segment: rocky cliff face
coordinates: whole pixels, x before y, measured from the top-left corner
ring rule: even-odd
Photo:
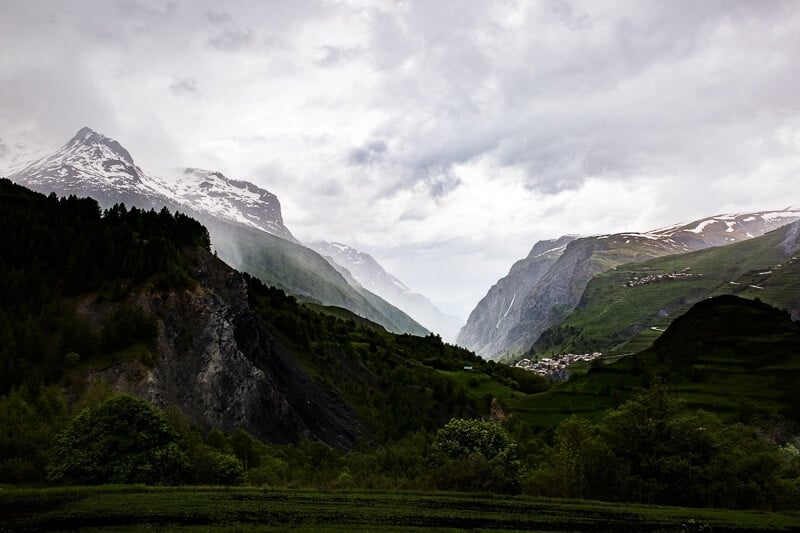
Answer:
[[[456,342],[482,355],[493,356],[503,349],[504,341],[510,329],[519,322],[523,302],[539,282],[542,277],[565,250],[567,244],[576,237],[564,236],[558,239],[536,242],[527,257],[515,263],[511,268],[508,275],[497,282],[471,313],[466,324],[461,330]]]
[[[164,294],[152,289],[143,289],[130,297],[128,301],[157,317],[159,329],[157,354],[152,368],[137,362],[120,363],[95,374],[90,378],[107,380],[117,389],[135,394],[158,406],[176,405],[196,422],[208,427],[215,426],[227,431],[241,427],[258,438],[271,442],[296,442],[301,439],[317,439],[339,448],[350,448],[363,431],[357,417],[333,389],[316,382],[306,374],[289,351],[278,341],[269,326],[250,310],[245,282],[240,274],[206,252],[196,250],[193,254],[194,274],[199,283],[190,289]],[[89,302],[83,309],[87,315],[108,312]]]

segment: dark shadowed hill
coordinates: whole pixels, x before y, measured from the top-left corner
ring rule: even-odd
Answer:
[[[715,412],[730,420],[750,422],[756,418],[767,419],[784,416],[800,422],[800,323],[792,321],[788,313],[765,303],[729,295],[724,295],[703,300],[674,320],[652,347],[644,351],[591,367],[587,373],[575,376],[568,383],[560,384],[544,394],[530,396],[510,403],[513,410],[536,426],[551,427],[571,414],[597,417],[630,396],[635,389],[657,382],[665,382],[686,408]]]
[[[94,199],[40,195],[6,180],[0,180],[0,273],[0,397],[21,390],[57,389],[72,404],[78,403],[96,383],[109,383],[114,391],[132,393],[159,407],[175,406],[204,428],[243,429],[264,441],[280,443],[316,439],[338,448],[350,448],[362,436],[366,442],[385,442],[422,429],[434,430],[454,416],[478,416],[489,412],[483,388],[468,389],[453,372],[471,366],[487,381],[487,387],[498,386],[493,375],[519,390],[529,384],[511,380],[509,367],[487,364],[472,353],[443,343],[438,336],[396,335],[339,307],[305,306],[293,296],[229,267],[211,253],[207,228],[185,215],[116,206],[102,212]]]

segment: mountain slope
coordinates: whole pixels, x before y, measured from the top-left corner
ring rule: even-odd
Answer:
[[[0,179],[0,243],[7,252],[0,259],[0,330],[3,342],[0,351],[0,395],[23,385],[36,388],[61,381],[75,393],[97,381],[109,383],[117,390],[132,392],[158,406],[176,405],[196,423],[229,431],[240,427],[263,439],[278,442],[295,442],[304,438],[318,439],[339,447],[349,447],[362,432],[361,423],[332,387],[318,383],[303,369],[283,339],[250,306],[247,280],[210,253],[207,229],[187,216],[117,207],[101,215],[96,200],[47,197]]]
[[[220,173],[194,168],[187,168],[179,179],[172,183],[162,182],[167,188],[166,195],[177,199],[182,207],[190,209],[194,212],[252,227],[293,242],[298,242],[283,223],[281,208],[278,198],[272,193],[249,182],[229,179]]]
[[[496,322],[499,305],[495,295],[487,294],[488,302],[471,315],[459,338],[459,343],[489,358],[519,355],[527,351],[544,331],[564,318],[576,307],[590,279],[619,265],[726,244],[748,239],[799,219],[800,211],[775,211],[767,212],[718,215],[686,224],[681,224],[644,233],[624,233],[588,237],[572,240],[543,273],[538,271],[527,283],[525,293],[516,295],[521,300],[500,323]]]
[[[8,137],[0,137],[0,176],[4,176],[12,174],[52,151],[53,150],[40,143],[34,142],[23,133],[22,134],[12,135]]]
[[[280,290],[266,285],[254,277],[235,271],[212,254],[207,229],[186,215],[118,206],[101,213],[96,200],[45,196],[0,178],[0,244],[6,252],[0,256],[0,396],[42,394],[53,406],[53,416],[68,417],[66,399],[72,404],[100,391],[130,392],[160,407],[175,406],[206,431],[215,426],[229,432],[240,427],[267,442],[296,442],[304,439],[319,440],[337,448],[349,448],[362,436],[365,443],[388,443],[420,430],[433,431],[455,416],[472,418],[489,413],[483,390],[462,383],[464,365],[473,367],[489,390],[503,388],[497,380],[502,379],[519,391],[521,384],[508,378],[514,370],[502,365],[490,365],[466,350],[444,344],[436,336],[393,335],[366,321],[357,321],[340,309],[315,311]],[[5,483],[7,472],[0,467],[0,477]],[[9,464],[6,454],[0,463]]]
[[[509,330],[519,319],[522,303],[548,270],[564,251],[568,243],[576,238],[573,236],[564,236],[558,239],[537,242],[526,258],[515,263],[505,277],[500,279],[488,292],[471,313],[466,323],[461,330],[457,339],[457,344],[467,347],[480,354],[488,355],[497,353],[497,346],[507,334]]]
[[[235,267],[261,277],[264,281],[304,298],[327,305],[341,306],[382,325],[391,331],[425,334],[426,330],[401,312],[371,295],[364,295],[352,287],[317,253],[299,244],[284,225],[278,199],[271,193],[247,182],[231,180],[219,173],[189,168],[173,182],[148,175],[137,166],[129,152],[116,141],[88,128],[82,128],[67,144],[55,152],[34,162],[12,175],[11,179],[39,192],[94,197],[106,208],[119,202],[148,209],[166,206],[171,210],[188,213],[208,227],[214,248],[223,260]]]
[[[553,427],[574,413],[594,420],[632,395],[635,390],[651,384],[665,382],[673,395],[691,410],[701,409],[722,415],[726,420],[748,423],[759,416],[764,421],[774,420],[777,413],[800,421],[800,324],[792,321],[786,313],[765,303],[729,295],[703,299],[674,320],[652,347],[632,355],[611,359],[604,364],[592,367],[587,373],[575,375],[566,383],[558,384],[546,393],[509,400],[508,407],[534,427]]]
[[[233,265],[259,278],[265,283],[285,290],[306,301],[345,308],[363,317],[378,323],[391,332],[425,335],[429,332],[401,311],[368,291],[355,287],[322,256],[308,248],[250,228],[232,228],[215,220],[200,217],[207,225],[212,236],[212,243],[217,242],[216,249],[220,256]]]
[[[800,318],[800,261],[796,260],[800,249],[800,220],[759,237],[729,245],[655,259],[641,263],[623,265],[596,277],[589,282],[578,306],[572,314],[543,333],[533,346],[532,352],[540,355],[561,353],[615,350],[625,352],[643,349],[667,327],[675,316],[685,311],[694,303],[713,295],[733,293],[752,298],[757,297],[780,308],[788,309],[794,318]]]
[[[431,331],[438,333],[448,342],[453,342],[461,323],[460,319],[445,314],[437,308],[423,295],[413,292],[403,283],[384,269],[372,256],[341,243],[319,241],[308,244],[310,247],[334,263],[346,269],[358,285],[399,308]]]

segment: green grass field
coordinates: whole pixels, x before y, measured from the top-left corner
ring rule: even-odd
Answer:
[[[585,501],[447,493],[292,491],[249,488],[162,488],[138,486],[109,486],[41,489],[0,489],[0,530],[156,531],[173,530],[222,531],[535,531],[791,531],[800,528],[800,513],[770,513],[619,504]]]
[[[524,394],[516,391],[500,383],[491,377],[481,372],[475,371],[463,371],[465,370],[452,371],[438,370],[440,374],[448,377],[456,383],[464,388],[477,399],[487,395],[505,400],[511,398],[524,396]]]

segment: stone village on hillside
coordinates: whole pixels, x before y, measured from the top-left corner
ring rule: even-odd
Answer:
[[[579,362],[596,360],[603,355],[599,351],[594,353],[578,354],[563,354],[535,361],[525,358],[516,363],[515,366],[538,374],[553,380],[560,381],[567,381],[569,377],[569,372],[568,367],[573,364]]]

